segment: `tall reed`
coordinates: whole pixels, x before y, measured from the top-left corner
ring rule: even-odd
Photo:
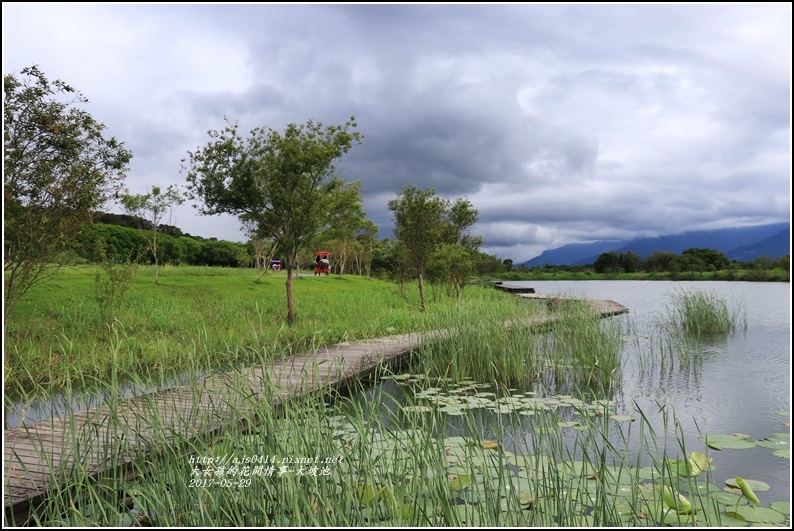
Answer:
[[[307,393],[300,398],[279,402],[283,390],[263,377],[253,382],[250,372],[239,372],[210,387],[198,381],[166,404],[156,394],[139,398],[133,411],[121,407],[120,397],[111,397],[94,419],[109,415],[102,446],[93,444],[90,430],[72,430],[61,450],[73,452],[82,459],[69,469],[55,462],[62,486],[49,495],[33,522],[38,525],[105,526],[139,525],[195,527],[248,526],[312,527],[413,526],[457,527],[464,526],[553,526],[626,527],[674,525],[714,526],[731,522],[725,508],[741,499],[719,491],[707,474],[705,479],[683,476],[673,463],[690,455],[675,415],[665,419],[662,432],[655,432],[650,418],[635,405],[636,423],[625,423],[604,400],[589,402],[562,395],[544,400],[524,394],[511,394],[502,383],[495,386],[504,391],[492,404],[514,404],[515,408],[463,409],[453,416],[427,404],[423,395],[409,392],[399,398],[359,381],[351,393]],[[105,463],[128,462],[126,469],[111,468],[95,476],[91,458]],[[457,435],[449,435],[451,421],[457,428]],[[66,423],[76,427],[77,417]]]
[[[735,304],[731,307],[723,296],[714,291],[692,290],[678,290],[673,292],[671,296],[672,300],[666,307],[670,323],[679,330],[696,337],[707,335],[730,333],[742,325],[746,326],[746,311],[742,303]]]

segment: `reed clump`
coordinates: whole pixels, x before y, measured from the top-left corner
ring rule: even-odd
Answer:
[[[731,306],[726,299],[715,291],[699,290],[679,290],[672,293],[671,297],[672,301],[666,306],[669,322],[675,328],[694,337],[698,337],[706,335],[725,334],[732,332],[742,325],[746,326],[746,312],[743,304],[738,303]]]

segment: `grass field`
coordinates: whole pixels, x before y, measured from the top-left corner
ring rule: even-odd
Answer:
[[[427,329],[438,324],[440,315],[445,319],[469,313],[523,314],[533,311],[533,305],[487,287],[472,286],[465,289],[461,301],[449,296],[445,289],[431,289],[429,310],[420,313],[418,291],[413,283],[401,289],[397,284],[354,275],[315,277],[308,272],[293,281],[297,321],[291,328],[286,325],[285,273],[269,272],[257,283],[258,272],[250,269],[183,267],[161,268],[160,284],[156,286],[152,267],[138,267],[129,281],[109,281],[113,272],[97,267],[64,268],[56,277],[33,288],[16,308],[7,325],[5,346],[7,359],[4,384],[6,392],[46,393],[83,380],[106,377],[113,370],[139,377],[170,372],[209,372],[225,367],[255,363],[270,358],[308,350],[328,344]]]

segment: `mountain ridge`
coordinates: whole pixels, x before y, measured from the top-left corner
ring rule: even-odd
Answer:
[[[761,256],[766,256],[776,259],[790,254],[791,241],[790,234],[790,223],[784,222],[750,227],[718,229],[703,231],[688,231],[678,234],[628,240],[602,240],[594,242],[569,244],[561,247],[545,251],[538,256],[523,263],[528,267],[550,265],[560,266],[564,265],[577,266],[593,264],[600,254],[608,252],[624,253],[632,252],[644,259],[653,252],[660,251],[679,254],[688,248],[706,248],[720,251],[733,261],[751,261]]]

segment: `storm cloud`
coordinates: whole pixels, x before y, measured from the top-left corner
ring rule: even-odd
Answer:
[[[289,5],[155,5],[31,4],[3,3],[4,75],[35,64],[51,79],[62,79],[90,98],[86,109],[135,154],[126,186],[135,194],[151,184],[184,184],[179,161],[208,141],[207,131],[237,122],[243,132],[259,126],[281,130],[289,123],[319,122],[341,124],[354,115],[364,139],[339,164],[345,179],[362,181],[367,216],[380,227],[380,237],[389,237],[394,225],[386,204],[407,184],[433,188],[445,198],[468,197],[481,216],[471,231],[485,237],[485,251],[519,263],[566,243],[670,234],[691,230],[762,224],[790,220],[791,136],[791,7],[790,3],[697,5],[677,4],[595,5],[556,4],[456,5]],[[203,217],[186,204],[177,211],[176,225],[194,235],[244,241],[239,222],[230,216]]]

